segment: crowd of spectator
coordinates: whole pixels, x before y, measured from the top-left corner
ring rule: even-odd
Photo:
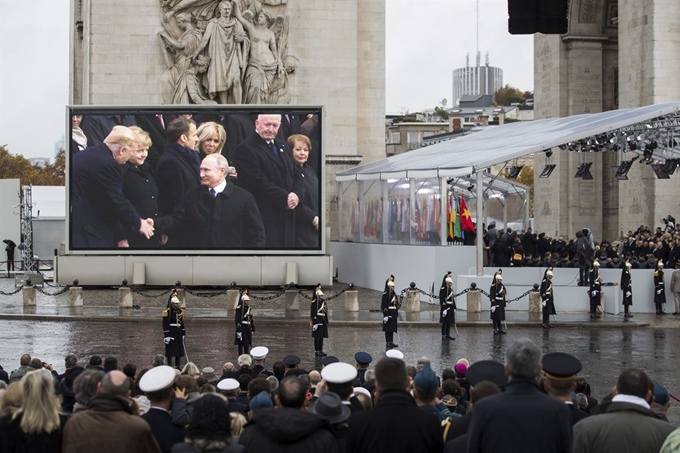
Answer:
[[[115,357],[92,356],[85,365],[73,353],[65,356],[63,372],[27,354],[20,357],[18,367],[9,374],[0,368],[0,452],[219,452],[427,452],[493,452],[500,451],[545,452],[676,452],[680,441],[680,430],[674,430],[667,417],[671,396],[665,387],[637,368],[622,371],[612,391],[600,401],[594,398],[576,357],[561,353],[543,354],[530,339],[517,339],[507,348],[505,364],[487,360],[471,363],[463,357],[437,374],[426,356],[408,366],[399,350],[390,350],[371,367],[372,358],[366,352],[357,352],[354,364],[340,362],[334,357],[325,357],[320,370],[300,370],[298,357],[290,354],[266,369],[267,348],[258,347],[223,365],[221,372],[189,362],[180,371],[164,364],[164,356],[155,356],[147,366],[119,365]]]
[[[607,240],[596,241],[588,228],[577,231],[574,238],[566,239],[562,236],[552,237],[547,233],[543,232],[536,234],[529,228],[519,231],[514,231],[510,228],[498,230],[494,221],[490,223],[488,229],[484,229],[484,246],[487,252],[486,265],[493,267],[542,267],[565,268],[589,268],[595,258],[599,261],[601,269],[623,269],[626,261],[630,262],[633,269],[656,269],[659,261],[663,262],[666,268],[674,269],[680,257],[680,232],[676,231],[674,218],[667,216],[664,227],[658,227],[654,230],[642,225],[637,230],[632,231],[611,242]]]

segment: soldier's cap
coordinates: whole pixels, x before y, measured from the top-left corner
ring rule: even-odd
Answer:
[[[356,395],[361,393],[369,397],[371,397],[371,394],[369,390],[363,387],[354,387],[353,389],[353,393]]]
[[[241,298],[244,301],[250,301],[250,297],[244,292]]]
[[[231,378],[227,378],[218,382],[217,387],[219,390],[228,391],[232,391],[237,389],[241,387],[240,386],[239,382],[235,379]]]
[[[627,268],[631,268],[632,266],[632,264],[628,261],[626,261],[625,265]]]
[[[266,359],[265,358],[269,351],[267,347],[262,346],[258,346],[251,349],[250,353],[253,359],[258,360]]]
[[[339,360],[337,357],[333,356],[326,356],[328,357],[324,357],[321,361],[322,365],[325,367],[331,364],[339,362]]]
[[[569,354],[561,352],[551,352],[543,355],[542,360],[543,369],[547,377],[554,380],[567,380],[575,378],[576,374],[582,369],[582,364],[577,358]]]
[[[174,304],[180,304],[180,301],[176,294],[173,294],[170,301]]]
[[[660,268],[664,267],[664,264],[662,260],[659,260],[657,264],[657,267]]]
[[[343,404],[342,400],[337,394],[330,392],[326,392],[319,395],[319,396],[314,404],[309,407],[308,411],[316,414],[327,421],[331,424],[336,424],[344,422],[350,417],[351,411],[348,405]]]
[[[371,355],[366,352],[357,352],[354,357],[356,362],[362,365],[367,365],[371,363],[372,359]]]
[[[299,364],[301,360],[300,359],[297,355],[287,355],[282,360],[284,364],[288,367],[293,367]]]
[[[403,360],[404,356],[404,354],[400,351],[396,349],[391,349],[386,351],[386,356],[390,358],[394,358]]]
[[[415,375],[414,382],[415,387],[425,392],[433,392],[439,388],[439,380],[429,364],[426,364],[420,372]]]
[[[452,278],[447,276],[445,279],[446,284],[447,283],[451,283],[453,282]]]
[[[173,368],[167,365],[163,365],[152,368],[145,373],[140,380],[139,385],[140,389],[144,392],[154,392],[168,388],[174,384],[176,374]]]
[[[598,260],[594,260],[593,265],[593,266],[598,267],[600,267],[600,264]]]
[[[261,408],[271,408],[274,406],[270,395],[266,391],[262,391],[250,400],[249,405],[249,410],[253,410]]]
[[[546,271],[546,276],[553,276],[553,272],[551,270],[547,270],[549,271]]]
[[[483,381],[491,381],[499,387],[502,388],[507,385],[508,379],[505,373],[505,368],[503,364],[492,360],[484,360],[473,363],[469,368],[466,376],[468,381],[474,386]]]
[[[394,287],[394,282],[390,280],[390,281],[387,282],[387,286],[390,287]]]
[[[357,371],[355,367],[347,363],[341,362],[335,362],[337,363],[332,363],[324,367],[321,371],[321,377],[327,382],[333,384],[345,384],[350,383],[357,377]]]
[[[503,278],[501,274],[499,274],[496,276],[496,280],[498,280],[502,281],[503,279]]]

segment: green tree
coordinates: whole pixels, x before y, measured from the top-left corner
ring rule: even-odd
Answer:
[[[44,167],[40,167],[36,165],[31,165],[30,161],[22,155],[14,155],[10,153],[6,145],[0,147],[0,179],[20,179],[21,185],[64,185],[65,154],[64,150],[60,150],[54,164],[49,164]]]
[[[437,113],[442,119],[447,120],[449,119],[449,114],[447,110],[443,108],[435,107],[435,113]]]
[[[520,103],[525,100],[524,93],[517,88],[507,84],[494,93],[494,104],[502,106],[508,106],[514,103]]]

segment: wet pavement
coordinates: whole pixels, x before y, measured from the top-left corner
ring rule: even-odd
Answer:
[[[437,307],[422,303],[421,313],[407,317],[401,312],[399,334],[395,339],[408,364],[414,364],[421,355],[429,356],[437,373],[453,365],[458,358],[464,357],[471,361],[490,359],[503,361],[506,348],[514,338],[527,337],[535,341],[544,352],[557,351],[570,352],[583,362],[583,373],[593,387],[593,396],[601,398],[609,392],[621,370],[630,367],[642,368],[680,398],[680,376],[677,372],[680,355],[680,318],[672,316],[636,315],[631,322],[623,322],[622,317],[605,315],[604,319],[592,322],[586,313],[557,313],[556,329],[541,329],[539,319],[524,312],[508,312],[508,335],[493,335],[488,312],[477,314],[457,312],[458,334],[455,341],[441,340]],[[7,371],[17,368],[20,354],[29,353],[62,369],[64,355],[73,352],[84,361],[92,355],[117,356],[120,365],[130,362],[142,367],[151,362],[154,355],[164,351],[160,312],[166,306],[167,296],[148,299],[135,294],[135,302],[140,309],[118,309],[117,290],[85,288],[84,307],[68,307],[68,295],[50,296],[38,294],[37,307],[24,309],[20,293],[13,296],[0,296],[0,363]],[[237,356],[234,340],[233,314],[226,311],[226,297],[209,298],[187,295],[187,351],[190,359],[201,367],[210,366],[219,370],[225,361],[235,361]],[[255,316],[254,344],[269,347],[268,365],[290,353],[297,353],[302,359],[301,367],[309,369],[321,366],[315,360],[308,318],[309,314],[305,307],[297,312],[285,312],[282,297],[269,301],[252,300]],[[385,346],[379,310],[380,292],[359,289],[359,313],[347,313],[342,310],[342,296],[330,302],[330,339],[326,341],[326,352],[352,364],[355,351],[366,350],[376,359],[384,354]],[[13,281],[0,278],[0,291],[9,292],[13,289]],[[324,290],[328,298],[345,287],[343,283]],[[680,421],[680,411],[673,406],[668,414],[677,425]],[[149,295],[160,294],[164,289],[149,289],[144,292]],[[216,289],[204,288],[200,293],[214,293]],[[55,293],[56,288],[44,287],[45,292]]]

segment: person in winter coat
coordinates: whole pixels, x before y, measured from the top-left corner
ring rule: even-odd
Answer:
[[[589,280],[588,270],[592,262],[592,258],[594,250],[590,245],[590,243],[584,235],[582,231],[576,231],[576,253],[579,269],[579,286],[588,286]]]
[[[442,340],[455,340],[455,337],[450,336],[450,328],[453,323],[455,326],[455,313],[456,307],[452,285],[452,273],[449,271],[444,277],[439,291],[440,311],[440,317],[439,321],[442,326]]]

